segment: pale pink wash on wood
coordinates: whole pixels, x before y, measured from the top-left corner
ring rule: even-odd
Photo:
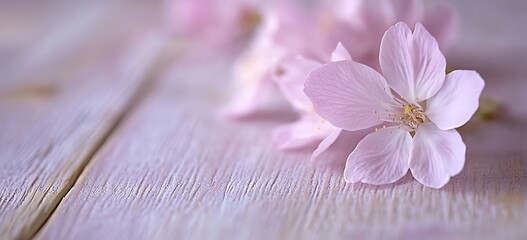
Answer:
[[[287,153],[276,152],[269,145],[270,131],[279,124],[272,121],[249,123],[233,123],[217,120],[214,110],[227,98],[220,93],[225,84],[221,76],[227,77],[227,63],[209,63],[193,66],[182,64],[169,75],[116,131],[103,146],[36,238],[41,239],[327,239],[366,239],[370,238],[437,239],[523,239],[527,234],[524,226],[527,218],[526,122],[520,119],[501,120],[487,125],[473,123],[460,130],[467,145],[468,153],[465,169],[441,190],[427,189],[408,176],[394,185],[375,187],[358,184],[345,184],[342,178],[344,161],[337,163],[330,161],[309,162],[309,152]],[[525,14],[511,14],[511,9],[498,2],[486,1],[482,3],[451,1],[459,4],[464,12],[462,17],[472,19],[461,34],[480,40],[487,25],[478,23],[478,18],[472,16],[493,15],[492,19],[524,19]],[[524,75],[496,73],[484,68],[482,73],[487,80],[487,91],[509,103],[516,99],[525,100],[524,94],[513,87],[524,83]],[[488,50],[477,55],[497,57],[474,63],[474,67],[492,67],[506,59],[525,59],[526,51],[518,52],[517,44],[498,53],[491,49],[498,42],[508,43],[507,35],[497,35],[495,43],[483,38],[478,48]],[[474,52],[477,47],[473,42],[463,40],[456,48],[461,55]],[[513,34],[518,29],[499,30]],[[512,9],[524,1],[513,1]],[[470,62],[457,61],[464,68]],[[516,72],[527,69],[515,67]],[[507,53],[517,53],[508,58]]]
[[[269,145],[271,129],[277,126],[277,121],[259,121],[252,123],[232,123],[217,119],[214,110],[227,98],[217,91],[225,86],[217,77],[226,75],[227,63],[181,64],[170,72],[140,106],[115,132],[97,154],[36,239],[274,239],[419,238],[433,233],[445,238],[463,239],[470,236],[485,239],[500,237],[518,238],[527,233],[523,227],[527,214],[526,206],[525,151],[521,142],[527,132],[519,126],[497,123],[484,127],[475,123],[463,131],[469,150],[465,170],[440,191],[424,187],[408,176],[394,185],[377,187],[358,184],[345,184],[342,175],[344,162],[327,161],[310,162],[310,152],[279,153]],[[488,140],[492,132],[494,139],[508,137],[512,143],[500,151],[475,146]],[[470,132],[471,127],[479,132]]]
[[[92,153],[99,145],[128,106],[145,79],[144,76],[154,59],[159,56],[161,41],[158,37],[146,37],[144,28],[138,28],[133,31],[113,31],[114,24],[103,26],[97,23],[98,33],[105,34],[104,38],[84,42],[71,51],[78,52],[76,61],[66,58],[53,59],[54,64],[48,66],[62,70],[52,73],[31,67],[24,74],[25,78],[21,79],[9,78],[11,72],[6,72],[0,83],[0,187],[0,239],[26,239],[32,237],[49,217],[52,211],[74,183],[80,172],[90,159]],[[114,23],[124,16],[115,15],[106,19]],[[81,18],[86,16],[79,10]],[[23,68],[7,69],[17,71]],[[51,53],[47,58],[54,58]]]

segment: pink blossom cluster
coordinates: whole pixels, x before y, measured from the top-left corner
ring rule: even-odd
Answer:
[[[169,33],[189,42],[197,43],[199,47],[205,48],[209,51],[215,48],[230,48],[230,45],[237,44],[251,33],[254,28],[258,25],[260,16],[260,1],[256,0],[164,0],[162,6],[164,21],[164,26]]]
[[[410,171],[416,180],[428,187],[440,188],[461,171],[465,161],[466,148],[460,135],[455,129],[465,124],[477,110],[479,98],[485,82],[476,71],[458,70],[446,74],[446,60],[441,50],[452,42],[455,30],[455,15],[452,9],[447,5],[426,6],[419,0],[328,0],[310,4],[297,4],[293,2],[276,2],[262,6],[258,11],[260,23],[249,46],[234,65],[235,90],[227,114],[233,118],[243,118],[255,113],[268,102],[273,91],[277,89],[288,101],[300,117],[297,121],[277,128],[272,139],[274,146],[280,150],[298,149],[318,143],[318,147],[313,153],[312,158],[316,159],[337,141],[342,141],[342,134],[352,134],[358,140],[344,144],[350,151],[343,177],[349,183],[386,184],[396,182]]]

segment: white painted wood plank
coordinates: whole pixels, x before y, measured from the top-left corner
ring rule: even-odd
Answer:
[[[442,190],[426,189],[409,176],[394,185],[377,187],[358,184],[345,184],[342,179],[343,163],[330,161],[310,162],[308,152],[278,153],[269,147],[269,132],[278,123],[271,121],[251,123],[230,123],[217,119],[215,112],[222,99],[216,91],[221,88],[222,83],[213,79],[225,75],[226,64],[185,64],[175,69],[127,121],[120,126],[90,164],[39,235],[38,239],[259,239],[305,239],[386,237],[421,238],[424,234],[435,233],[444,238],[480,237],[487,240],[502,237],[519,238],[527,233],[523,226],[527,219],[525,137],[527,133],[524,123],[499,122],[488,125],[474,124],[463,131],[469,149],[466,169]],[[509,145],[497,144],[493,147],[484,147],[507,136]]]
[[[9,77],[7,71],[0,82],[0,215],[0,239],[26,239],[32,237],[47,219],[58,203],[71,187],[81,171],[89,160],[94,150],[98,147],[137,94],[145,79],[145,74],[159,54],[163,42],[161,38],[148,36],[149,32],[142,28],[127,32],[117,31],[112,32],[107,28],[106,37],[83,44],[77,47],[89,47],[80,52],[75,48],[69,50],[81,53],[74,62],[66,58],[52,60],[56,63],[48,66],[62,69],[53,73],[47,73],[40,71],[25,73],[25,78],[18,80]],[[118,16],[114,15],[113,20],[120,20]],[[33,71],[31,67],[25,71]]]
[[[217,118],[216,111],[226,100],[225,88],[229,61],[202,60],[180,63],[160,81],[154,90],[129,118],[124,121],[97,154],[36,238],[45,239],[371,239],[524,239],[527,234],[525,226],[527,219],[527,123],[522,115],[526,110],[514,109],[513,114],[491,123],[473,123],[461,130],[468,149],[466,168],[442,190],[427,189],[408,176],[395,184],[386,186],[372,186],[360,184],[345,184],[342,178],[343,156],[335,153],[326,160],[311,163],[308,152],[280,153],[269,147],[270,132],[288,117],[267,118],[245,123],[226,122]],[[493,48],[490,52],[473,55],[493,56],[495,61],[474,61],[473,66],[484,72],[488,83],[486,92],[498,97],[511,106],[525,102],[525,81],[519,75],[495,70],[491,66],[503,66],[502,60],[524,60],[527,55],[520,51],[516,56],[507,56],[519,46],[503,44],[501,54]],[[489,7],[485,10],[503,11],[499,2],[485,1]],[[463,41],[455,49],[471,52],[469,47],[476,48],[469,42]],[[461,3],[462,8],[474,16],[481,13],[481,8],[470,11],[470,4]],[[482,26],[476,24],[476,29],[462,34],[487,34]],[[517,72],[526,71],[523,65],[510,67]],[[483,47],[493,46],[494,42],[482,42]],[[501,36],[501,41],[508,41],[511,37]]]

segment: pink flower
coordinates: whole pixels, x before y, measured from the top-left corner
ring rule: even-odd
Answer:
[[[234,96],[227,112],[230,117],[240,118],[249,116],[268,105],[273,96],[274,91],[272,77],[283,62],[300,55],[326,63],[326,54],[340,41],[350,52],[354,59],[378,69],[378,48],[382,35],[387,28],[400,21],[405,21],[413,24],[419,20],[424,20],[425,26],[429,24],[441,40],[448,40],[452,34],[454,14],[448,7],[441,6],[431,9],[424,14],[423,7],[420,0],[333,0],[315,3],[309,11],[291,2],[273,5],[263,13],[263,22],[249,48],[236,63],[234,73],[235,83]]]
[[[455,129],[465,124],[477,110],[479,97],[484,86],[484,81],[475,71],[457,70],[445,76],[446,61],[438,46],[437,42],[421,24],[417,22],[414,33],[405,23],[399,23],[387,30],[383,37],[380,49],[380,64],[383,75],[368,66],[352,61],[343,61],[326,64],[312,71],[306,80],[304,91],[311,101],[317,113],[336,127],[351,131],[361,130],[380,124],[385,124],[361,140],[348,158],[344,175],[346,182],[361,182],[371,184],[386,184],[395,182],[406,174],[409,168],[416,180],[429,187],[440,188],[448,182],[451,176],[457,175],[464,166],[466,148],[459,134]]]
[[[300,57],[295,57],[284,60],[275,79],[282,93],[300,115],[300,119],[293,123],[279,127],[274,133],[273,138],[273,142],[276,148],[284,150],[300,148],[316,144],[320,144],[313,154],[314,158],[331,146],[339,136],[341,129],[335,127],[315,113],[312,103],[303,92],[304,84],[306,78],[309,72],[322,64],[318,61]],[[331,62],[346,60],[351,60],[351,57],[343,45],[339,43],[331,55]]]
[[[455,22],[456,18],[453,10],[447,5],[440,5],[425,9],[421,0],[359,0],[353,1],[343,0],[331,1],[330,7],[335,18],[334,28],[332,32],[334,38],[340,39],[345,46],[349,46],[350,53],[358,61],[378,69],[377,61],[379,52],[378,49],[381,39],[386,29],[398,22],[405,22],[406,24],[413,25],[419,21],[426,27],[439,42],[441,47],[447,47],[452,40],[455,30]]]
[[[214,48],[220,48],[231,44],[251,32],[258,22],[258,10],[255,2],[248,0],[231,0],[227,2],[218,0],[163,0],[163,9],[165,24],[168,31],[193,43],[199,43],[203,46]]]
[[[305,37],[312,31],[312,19],[306,11],[301,7],[296,5],[283,3],[284,4],[270,6],[263,11],[263,22],[256,34],[250,46],[235,63],[233,70],[234,83],[233,96],[226,112],[229,117],[234,118],[241,118],[249,116],[261,108],[270,100],[274,93],[274,88],[273,77],[281,61],[289,57],[301,55],[312,58],[319,56],[316,40],[310,41],[306,41]]]

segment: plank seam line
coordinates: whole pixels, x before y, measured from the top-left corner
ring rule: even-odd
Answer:
[[[111,136],[115,133],[118,128],[134,111],[152,90],[160,76],[156,74],[168,63],[166,54],[161,51],[166,46],[165,42],[158,42],[156,48],[152,50],[156,56],[151,56],[150,62],[146,64],[144,72],[139,74],[138,78],[142,78],[137,88],[130,96],[122,111],[118,113],[113,122],[109,124],[109,127],[99,140],[97,140],[93,147],[89,151],[83,162],[79,165],[78,170],[73,173],[71,184],[67,184],[59,193],[56,197],[58,199],[57,203],[50,206],[52,208],[47,217],[36,229],[34,233],[29,233],[31,239],[34,239],[41,231],[54,215],[57,208],[61,205],[63,200],[68,196],[73,188],[81,178],[88,166],[93,163],[97,155]],[[161,39],[157,39],[157,41],[164,41]]]

